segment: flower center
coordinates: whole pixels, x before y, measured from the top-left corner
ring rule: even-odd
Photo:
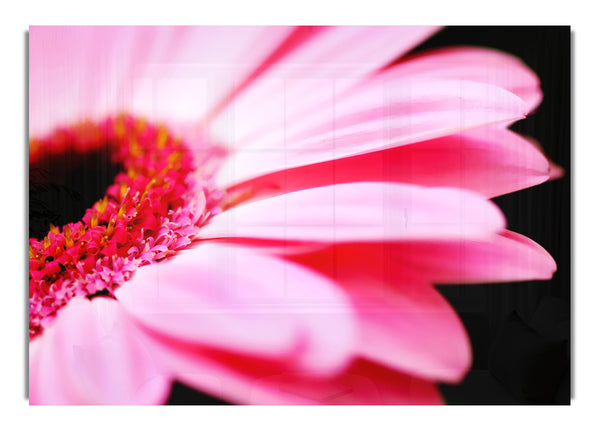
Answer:
[[[122,164],[113,160],[110,145],[104,144],[100,148],[82,152],[70,147],[58,154],[48,153],[31,164],[29,168],[29,236],[42,240],[47,235],[50,225],[62,226],[82,219],[87,209],[92,207],[98,199],[104,197],[106,190],[112,183],[118,173],[125,170]]]
[[[144,120],[124,115],[97,123],[84,123],[57,130],[45,139],[30,139],[30,172],[62,181],[69,176],[84,181],[95,182],[92,188],[105,188],[108,182],[89,178],[95,176],[113,177],[103,197],[91,202],[81,217],[81,209],[71,210],[67,217],[80,220],[57,227],[53,224],[45,227],[47,234],[35,235],[29,239],[29,334],[32,339],[55,317],[58,310],[76,296],[112,295],[113,291],[131,276],[137,267],[163,259],[191,243],[201,226],[211,214],[217,193],[211,190],[207,181],[195,176],[194,158],[185,143],[171,135],[165,127],[146,123]],[[44,187],[43,182],[31,176],[32,187]],[[102,168],[103,176],[98,174],[98,164]]]

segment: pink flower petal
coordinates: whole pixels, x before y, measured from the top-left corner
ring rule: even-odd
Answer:
[[[324,376],[320,380],[317,375],[311,379],[311,375],[301,374],[287,374],[273,375],[254,382],[249,400],[249,404],[280,404],[284,403],[301,404],[356,405],[435,405],[442,404],[443,400],[436,386],[431,382],[409,375],[390,370],[366,360],[357,360],[344,374],[332,377]]]
[[[344,365],[354,347],[353,309],[344,293],[328,279],[303,267],[278,258],[260,255],[240,248],[214,245],[205,243],[194,249],[183,251],[165,265],[150,265],[139,269],[131,281],[116,291],[116,295],[126,309],[143,325],[163,337],[193,345],[207,346],[267,357],[282,358],[305,369],[336,369]]]
[[[418,87],[420,85],[442,81],[475,81],[507,90],[525,101],[525,113],[529,112],[539,104],[542,94],[538,77],[518,58],[492,49],[484,48],[462,47],[464,48],[447,48],[427,51],[401,60],[393,66],[362,82],[359,86],[337,96],[334,106],[324,111],[335,110],[338,117],[341,104],[342,110],[345,104],[343,100],[355,100],[354,109],[350,108],[350,112],[358,112],[357,107],[365,103],[360,95],[366,92],[375,96],[393,100],[391,96],[399,92],[406,92],[406,88]],[[297,123],[307,122],[303,119],[294,118],[292,126],[298,128]],[[301,116],[317,118],[315,112],[304,112]]]
[[[30,404],[157,404],[165,401],[170,389],[170,381],[158,369],[134,327],[123,315],[116,301],[98,297],[91,301],[84,299],[73,299],[67,306],[60,310],[55,324],[30,344]]]
[[[209,112],[205,120],[208,123],[220,114],[231,102],[240,97],[240,94],[244,91],[258,78],[273,66],[279,63],[297,49],[307,45],[309,40],[318,35],[322,35],[327,29],[326,27],[310,26],[299,26],[290,31],[285,39],[278,45],[276,49],[272,50],[268,57],[256,65],[255,69],[227,93]]]
[[[549,175],[551,180],[553,180],[561,178],[565,173],[565,172],[564,168],[553,163],[551,163],[550,169],[550,173]]]
[[[150,64],[144,64],[134,77],[137,82],[133,90],[132,108],[137,112],[153,118],[175,119],[197,124],[198,129],[202,127],[201,120],[206,115],[242,81],[248,78],[256,79],[253,75],[274,50],[294,31],[294,27],[226,26],[193,26],[168,28],[172,32],[177,31],[183,33],[169,51],[161,52],[161,56],[152,58]]]
[[[547,181],[551,172],[549,162],[540,150],[528,140],[507,129],[490,126],[485,128],[469,130],[458,134],[389,149],[279,171],[252,179],[230,188],[229,192],[235,194],[251,191],[254,199],[266,197],[329,184],[362,181],[388,181],[418,184],[422,185],[455,187],[473,190],[489,197],[493,197],[532,186]]]
[[[270,363],[251,357],[245,357],[222,353],[202,351],[194,352],[177,350],[160,343],[155,339],[156,354],[164,364],[175,371],[177,379],[199,390],[230,402],[244,404],[271,405],[292,404],[442,404],[442,399],[434,383],[392,370],[365,360],[355,360],[338,374],[290,369],[285,363]]]
[[[293,29],[289,27],[226,27],[220,26],[182,27],[46,27],[32,26],[30,30],[30,88],[30,132],[34,135],[46,133],[51,128],[92,117],[96,118],[126,110],[158,120],[200,120],[210,107],[219,100],[269,55]]]
[[[544,280],[551,279],[557,267],[555,262],[551,255],[538,244],[526,237],[511,231],[505,231],[485,241],[473,241],[469,240],[441,242],[436,244],[412,243],[403,248],[394,249],[393,258],[399,261],[416,274],[425,274],[430,281],[443,284],[455,283],[502,282],[524,280]]]
[[[421,80],[431,81],[441,79],[458,79],[471,80],[491,84],[505,89],[517,95],[527,103],[529,112],[539,105],[543,97],[538,76],[518,58],[508,54],[488,48],[468,47],[451,47],[426,51],[402,60],[391,68],[384,71],[383,76],[390,80],[399,80],[408,79],[412,81]]]
[[[350,183],[303,190],[241,205],[217,215],[201,230],[200,235],[204,239],[227,238],[249,238],[330,242],[371,240],[388,241],[421,239],[484,238],[504,228],[505,224],[503,215],[496,206],[479,195],[465,190],[446,188],[428,188],[411,185],[373,182],[369,183]]]
[[[372,84],[362,87],[359,93],[335,103],[335,109],[316,109],[311,116],[284,122],[279,126],[273,127],[271,134],[239,149],[227,159],[216,178],[219,185],[225,187],[265,174],[286,169],[409,144],[454,134],[469,129],[489,124],[510,122],[524,117],[526,106],[520,98],[503,89],[487,84],[469,81],[457,81],[407,82],[389,86],[384,82],[373,80]]]
[[[318,33],[283,56],[251,84],[242,94],[238,94],[234,101],[217,119],[216,124],[211,125],[219,138],[234,147],[238,138],[268,130],[279,124],[284,104],[287,115],[293,115],[328,99],[335,83],[335,90],[340,91],[354,85],[363,78],[409,50],[438,30],[438,27],[388,26],[373,27],[340,26],[318,28]]]
[[[287,247],[287,258],[307,264],[322,272],[331,272],[335,269],[326,265],[337,265],[341,267],[334,271],[342,271],[344,263],[348,260],[371,256],[368,260],[372,263],[369,274],[376,280],[384,280],[392,286],[397,279],[420,280],[427,283],[450,284],[536,280],[551,279],[556,269],[556,264],[548,252],[539,245],[525,236],[509,231],[504,231],[486,238],[428,241],[404,241],[400,243],[342,243],[319,248],[299,247]],[[276,242],[269,245],[276,250]]]
[[[361,354],[370,359],[406,372],[412,375],[427,379],[456,383],[460,382],[471,367],[471,349],[468,335],[460,319],[449,304],[432,288],[422,288],[419,294],[407,295],[401,286],[402,291],[397,294],[396,304],[391,305],[387,302],[388,296],[371,309],[367,306],[359,307],[361,335]],[[437,300],[435,304],[433,298]]]
[[[397,249],[405,249],[405,244],[339,244],[328,248],[289,258],[294,261],[316,270],[331,278],[344,287],[351,298],[358,313],[360,338],[358,354],[421,378],[457,382],[461,380],[471,366],[471,350],[468,336],[459,317],[443,297],[426,281],[406,270],[401,261],[389,257]]]

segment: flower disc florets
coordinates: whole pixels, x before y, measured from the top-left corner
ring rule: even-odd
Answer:
[[[56,155],[68,150],[82,153],[103,149],[111,154],[112,162],[123,166],[123,172],[118,173],[104,196],[85,212],[82,220],[64,225],[61,229],[51,224],[49,233],[42,239],[29,238],[29,334],[31,339],[41,333],[44,327],[69,300],[76,296],[106,295],[111,297],[113,290],[130,278],[137,267],[166,258],[177,250],[189,245],[201,226],[210,215],[216,192],[209,190],[208,183],[195,176],[196,166],[188,148],[181,140],[172,136],[165,127],[152,125],[130,116],[120,116],[97,123],[83,123],[72,127],[59,129],[45,139],[30,141],[30,170],[48,163],[48,155]]]

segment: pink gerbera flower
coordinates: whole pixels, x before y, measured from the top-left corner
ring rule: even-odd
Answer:
[[[30,238],[29,326],[30,340],[30,402],[36,404],[147,404],[164,402],[175,379],[230,402],[260,404],[440,404],[437,382],[459,382],[471,366],[470,340],[454,310],[432,285],[436,283],[489,282],[551,278],[556,268],[552,257],[532,241],[506,229],[505,218],[489,198],[538,184],[555,175],[556,170],[532,141],[506,129],[537,106],[542,96],[537,77],[518,59],[490,49],[450,48],[427,52],[389,64],[435,32],[435,28],[407,27],[216,27],[136,28],[32,27],[30,33],[30,169],[65,174],[92,152],[106,153],[121,169],[104,195],[89,208],[80,220],[57,227],[51,224],[44,238]]]

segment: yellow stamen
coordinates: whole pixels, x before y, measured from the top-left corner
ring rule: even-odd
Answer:
[[[145,190],[141,198],[140,197],[140,202],[144,200],[147,196],[150,189],[156,184],[157,181],[154,177],[147,185]]]
[[[122,139],[125,135],[126,130],[123,116],[118,116],[120,117],[116,118],[114,128],[115,128],[115,132],[118,138]]]
[[[130,178],[135,179],[137,178],[139,174],[136,171],[133,167],[130,167],[127,172],[127,174]]]
[[[133,139],[130,142],[130,154],[134,157],[139,157],[143,155],[144,153],[137,140]]]
[[[111,220],[110,218],[106,231],[107,236],[108,235],[111,235],[114,229],[115,224],[116,222],[116,218],[112,218],[111,216]]]
[[[183,156],[183,153],[180,151],[175,151],[168,156],[168,161],[169,165],[173,165],[177,162],[180,162]]]
[[[98,214],[95,212],[94,212],[91,217],[91,221],[90,224],[92,228],[97,226],[98,224]]]
[[[68,225],[66,225],[64,229],[65,239],[65,244],[67,247],[68,248],[72,247],[74,244],[74,242],[72,236],[71,237],[72,232],[71,227]]]
[[[166,145],[168,138],[168,133],[165,127],[161,126],[159,129],[158,133],[157,142],[157,146],[159,149],[163,149]]]
[[[98,214],[103,214],[106,210],[108,202],[108,198],[106,195],[105,197],[97,202],[96,208],[98,212]]]
[[[42,141],[38,139],[30,139],[29,142],[29,149],[30,153],[35,153],[42,145]]]
[[[123,197],[127,191],[129,187],[128,186],[126,183],[121,183],[120,186],[120,196]]]
[[[139,118],[136,122],[136,129],[138,132],[142,132],[146,129],[147,125],[145,120],[143,118]]]

